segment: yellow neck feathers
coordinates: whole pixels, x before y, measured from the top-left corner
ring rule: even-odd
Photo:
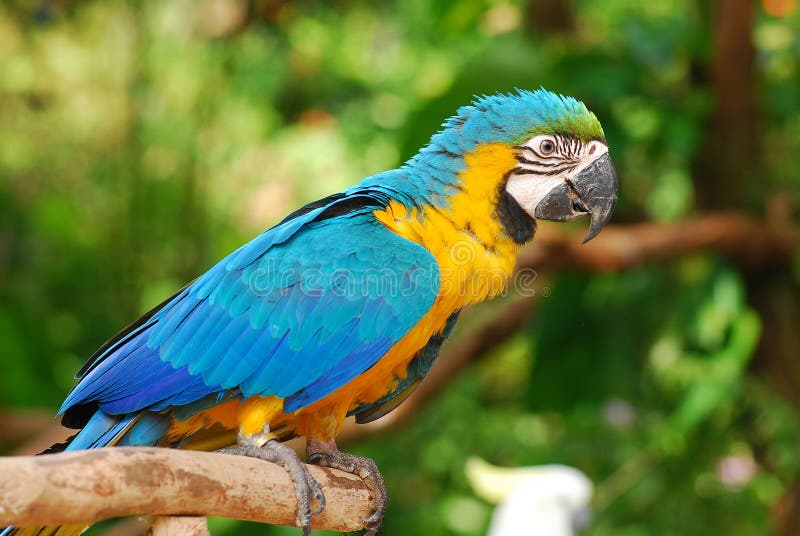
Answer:
[[[496,210],[501,187],[506,175],[517,164],[512,147],[500,143],[483,145],[465,156],[466,167],[460,174],[459,191],[449,198],[449,208],[426,206],[420,211],[415,209],[409,210],[402,204],[393,202],[385,209],[375,212],[376,218],[396,233],[423,246],[433,254],[439,265],[441,276],[440,300],[445,299],[456,309],[496,296],[505,288],[508,279],[512,273],[520,246],[509,237],[497,217]]]

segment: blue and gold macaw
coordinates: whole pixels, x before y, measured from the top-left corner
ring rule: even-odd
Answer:
[[[60,409],[65,426],[81,429],[64,448],[72,450],[121,445],[150,445],[180,448],[215,448],[270,460],[286,467],[295,482],[299,504],[297,522],[308,534],[313,502],[320,511],[325,500],[317,483],[282,440],[297,435],[306,437],[310,462],[353,472],[364,478],[381,506],[364,524],[371,534],[379,528],[387,492],[373,462],[338,451],[334,440],[348,414],[363,424],[394,410],[427,373],[462,309],[503,292],[521,246],[533,238],[537,219],[563,221],[591,215],[588,241],[608,222],[616,202],[617,180],[600,123],[582,102],[541,89],[480,98],[444,122],[442,130],[402,167],[366,178],[351,188],[304,206],[232,254],[104,344],[76,375],[79,381]],[[211,447],[218,430],[230,431],[227,442]],[[61,534],[80,529],[63,526]]]

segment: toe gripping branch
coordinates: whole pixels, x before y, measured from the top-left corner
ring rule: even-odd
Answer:
[[[294,485],[297,502],[297,512],[295,522],[297,526],[303,528],[303,536],[309,536],[311,531],[311,517],[322,512],[325,507],[325,497],[319,484],[309,472],[307,467],[298,457],[292,448],[274,439],[269,440],[261,446],[241,435],[236,446],[221,449],[219,452],[256,458],[271,462],[281,466],[287,471]],[[312,511],[312,499],[317,505]]]
[[[218,452],[256,458],[271,462],[281,466],[288,472],[294,484],[298,507],[295,521],[297,526],[302,528],[304,536],[309,536],[311,531],[311,517],[323,511],[326,503],[322,488],[310,473],[307,466],[297,456],[293,449],[274,439],[269,439],[262,446],[257,439],[240,436],[238,445],[222,449]],[[387,491],[384,481],[375,464],[371,459],[340,452],[333,441],[308,440],[308,463],[328,468],[337,469],[357,476],[362,479],[370,491],[375,507],[374,513],[363,519],[364,527],[367,531],[364,536],[375,536],[382,524],[387,502]],[[312,509],[312,503],[316,503],[316,507]]]
[[[345,453],[338,450],[334,441],[323,442],[318,440],[310,439],[308,443],[308,462],[323,467],[337,469],[357,476],[363,480],[372,494],[373,501],[376,506],[373,514],[363,519],[367,531],[364,536],[375,536],[381,527],[388,500],[388,494],[384,480],[374,461],[368,458]]]

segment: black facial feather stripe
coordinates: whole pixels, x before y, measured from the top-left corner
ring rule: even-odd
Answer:
[[[572,138],[571,151],[571,153],[573,157],[579,155],[582,149],[583,145],[583,144],[580,140],[576,138]]]
[[[556,135],[554,136],[556,148],[555,152],[564,157],[572,158],[579,154],[582,146],[582,142],[573,136]]]
[[[522,146],[516,146],[519,150],[524,151],[528,151],[538,158],[541,158],[554,160],[560,157],[554,153],[550,155],[543,155],[534,148],[527,146]]]
[[[525,164],[534,165],[542,167],[553,167],[560,166],[564,164],[562,161],[550,162],[544,162],[533,160],[528,159],[521,155],[518,155],[516,158],[519,163]]]
[[[558,160],[563,156],[559,152],[557,146],[556,149],[553,153],[545,155],[541,153],[535,148],[528,148],[528,150],[534,154],[537,158],[541,158],[547,160]]]
[[[555,169],[531,169],[533,168],[519,166],[512,169],[510,173],[516,176],[526,175],[537,176],[553,176],[561,174],[561,173],[570,171],[575,168],[575,165],[567,163]]]
[[[499,195],[496,210],[498,218],[507,234],[518,244],[522,244],[526,243],[532,239],[536,230],[536,222],[519,204],[508,192],[506,188],[508,179],[514,170],[508,172],[499,185]]]
[[[567,164],[562,168],[555,169],[536,172],[536,174],[540,175],[549,176],[553,176],[558,175],[566,171],[569,171],[576,166]]]

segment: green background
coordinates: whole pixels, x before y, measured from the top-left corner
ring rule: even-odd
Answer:
[[[106,338],[294,208],[401,162],[421,147],[444,119],[476,94],[542,86],[580,98],[601,118],[621,179],[621,197],[615,223],[671,222],[719,208],[770,220],[773,206],[789,206],[772,226],[792,230],[800,181],[800,11],[792,0],[703,2],[685,0],[399,1],[10,1],[0,4],[0,406],[2,419],[28,408],[53,413],[73,384],[72,375]],[[552,273],[526,327],[459,375],[407,425],[348,449],[374,458],[386,478],[391,500],[383,534],[483,535],[493,507],[474,494],[464,474],[464,461],[473,454],[505,467],[559,463],[582,469],[596,485],[593,519],[584,533],[591,536],[793,534],[800,516],[800,346],[797,330],[799,261],[750,265],[702,253],[618,273]],[[298,534],[297,530],[214,519],[213,534]],[[457,340],[503,306],[479,307],[454,334]],[[753,11],[742,31],[726,31],[721,12]],[[740,481],[727,481],[723,469],[729,462],[753,469]],[[720,60],[725,43],[747,53]],[[719,84],[729,75],[745,84]],[[728,97],[748,105],[725,107]]]

